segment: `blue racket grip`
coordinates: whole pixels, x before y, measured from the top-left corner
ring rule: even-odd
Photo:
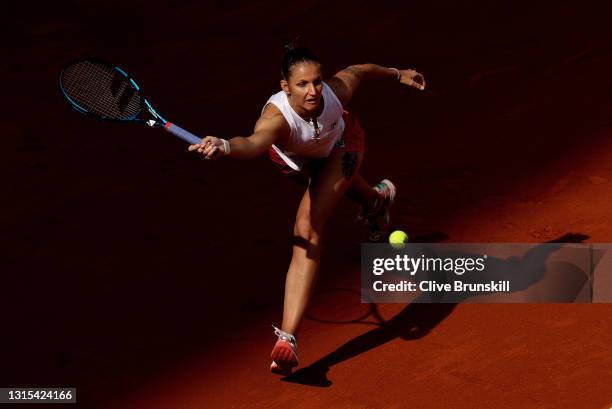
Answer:
[[[191,144],[199,144],[202,139],[185,130],[180,127],[169,122],[165,123],[164,127],[167,131],[185,141]]]

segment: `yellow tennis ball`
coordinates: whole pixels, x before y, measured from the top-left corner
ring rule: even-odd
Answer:
[[[389,243],[395,248],[403,248],[405,243],[409,242],[409,238],[408,236],[405,232],[400,230],[396,230],[391,233],[389,237]]]

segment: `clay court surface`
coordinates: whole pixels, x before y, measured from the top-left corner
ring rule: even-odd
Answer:
[[[5,255],[2,269],[0,386],[75,386],[79,408],[127,409],[264,408],[414,408],[601,409],[612,403],[611,306],[606,304],[492,305],[378,305],[383,322],[345,323],[369,310],[359,303],[359,250],[366,233],[353,222],[356,206],[342,201],[327,228],[318,289],[299,337],[302,370],[285,381],[268,373],[269,353],[275,339],[270,324],[280,324],[284,276],[290,255],[290,236],[301,189],[279,174],[265,158],[249,161],[204,161],[187,151],[184,143],[159,130],[87,120],[68,109],[57,90],[57,73],[66,60],[92,55],[121,65],[136,78],[158,110],[170,120],[198,134],[225,137],[249,134],[265,99],[277,90],[281,44],[298,35],[319,54],[328,76],[350,64],[367,62],[422,71],[429,85],[423,93],[383,81],[364,85],[353,104],[367,134],[367,151],[362,173],[373,183],[387,176],[399,185],[393,223],[421,242],[549,242],[570,233],[588,236],[587,243],[612,242],[612,52],[608,13],[598,2],[474,2],[300,2],[178,2],[172,5],[140,1],[68,2],[38,7],[22,3],[8,21],[11,35],[3,38],[3,99],[1,246]]]

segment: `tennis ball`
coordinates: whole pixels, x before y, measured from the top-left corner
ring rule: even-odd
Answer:
[[[409,242],[409,238],[408,236],[405,232],[400,230],[396,230],[391,233],[389,237],[389,243],[395,248],[403,248],[405,243]]]

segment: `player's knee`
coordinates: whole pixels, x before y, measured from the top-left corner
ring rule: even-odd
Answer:
[[[297,217],[294,227],[294,236],[304,241],[310,243],[317,242],[320,236],[321,230],[320,228],[316,228],[309,217]]]

